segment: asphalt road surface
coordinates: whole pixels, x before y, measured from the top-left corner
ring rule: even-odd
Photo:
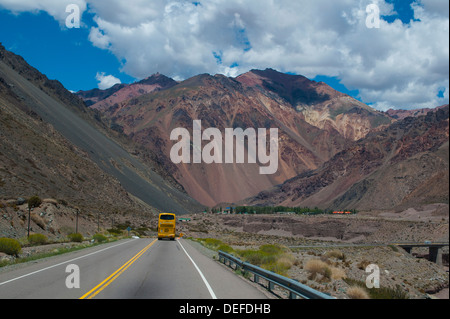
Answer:
[[[266,299],[265,295],[247,282],[213,260],[203,255],[187,241],[182,239],[175,241],[160,241],[153,239],[132,239],[98,246],[76,252],[25,264],[0,268],[0,299],[187,299]]]

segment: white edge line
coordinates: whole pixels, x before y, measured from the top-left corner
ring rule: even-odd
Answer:
[[[181,242],[179,239],[178,242],[182,248],[185,253],[193,264],[196,269],[200,275],[208,290],[212,298],[213,299],[217,299],[217,298],[214,292],[208,282],[199,268],[194,261],[187,252],[181,243]]]
[[[54,265],[35,271],[15,278],[9,280],[4,282],[1,282],[0,285],[1,286],[20,279],[39,273],[48,270],[65,264],[70,263],[83,258],[102,252],[112,248],[120,246],[131,242],[132,241],[128,241],[123,243],[122,243],[102,249],[103,250],[96,251],[70,260]]]

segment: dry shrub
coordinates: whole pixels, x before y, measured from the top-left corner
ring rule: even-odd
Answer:
[[[324,261],[317,259],[311,259],[306,263],[305,268],[309,273],[310,271],[310,279],[315,279],[319,273],[321,276],[326,276],[328,271],[330,270],[328,266]]]
[[[366,270],[367,266],[368,266],[372,263],[368,261],[364,259],[365,260],[363,260],[357,265],[359,269],[364,270]]]
[[[294,264],[296,266],[300,268],[303,268],[303,261],[298,259],[295,259]]]
[[[45,230],[46,224],[44,220],[37,214],[36,213],[32,213],[31,216],[31,220],[37,224],[40,228]]]
[[[306,263],[305,268],[310,274],[310,279],[316,279],[319,274],[325,279],[332,280],[338,280],[342,279],[346,277],[345,271],[342,269],[330,266],[325,262],[321,260],[315,259],[311,259]]]
[[[277,261],[280,266],[284,268],[289,269],[293,266],[295,259],[292,255],[284,255],[277,260]]]
[[[311,259],[306,263],[305,268],[308,271],[312,273],[318,273],[322,272],[325,267],[328,267],[328,265],[324,262],[320,260],[316,259]]]
[[[347,289],[347,296],[351,299],[370,299],[369,295],[368,294],[365,289],[362,288],[357,286],[354,286]]]
[[[347,277],[344,270],[340,268],[332,267],[331,266],[331,271],[332,273],[331,278],[334,280],[340,280]]]
[[[58,200],[50,198],[46,198],[48,199],[45,199],[41,202],[45,203],[52,204],[56,206],[58,205]]]
[[[334,258],[339,259],[344,261],[345,259],[345,255],[342,251],[338,250],[331,250],[333,251],[329,251],[324,255],[329,258]]]

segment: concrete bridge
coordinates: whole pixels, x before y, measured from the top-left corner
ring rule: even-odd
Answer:
[[[442,248],[450,245],[448,242],[436,242],[438,243],[426,242],[421,243],[413,242],[403,242],[405,243],[398,242],[395,243],[384,243],[386,244],[378,243],[352,244],[335,244],[319,245],[297,246],[289,246],[289,248],[323,248],[358,247],[372,247],[393,246],[397,246],[403,248],[407,252],[411,254],[412,248],[417,247],[422,247],[429,248],[429,260],[438,264],[442,266]]]
[[[441,265],[442,265],[442,248],[446,246],[449,246],[449,243],[430,243],[426,242],[424,243],[395,243],[391,245],[396,246],[403,248],[406,252],[410,253],[412,252],[412,248],[418,247],[422,248],[424,247],[428,247],[429,249],[429,261],[435,262],[436,264]]]

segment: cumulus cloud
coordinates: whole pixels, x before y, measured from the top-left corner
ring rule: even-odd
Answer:
[[[24,12],[46,12],[60,22],[61,25],[64,25],[67,17],[66,9],[68,5],[74,4],[78,6],[80,10],[80,15],[87,10],[87,4],[85,0],[0,0],[0,9],[3,8],[7,9],[17,14]]]
[[[121,83],[120,79],[117,78],[111,75],[105,75],[105,73],[104,72],[100,72],[96,74],[96,79],[98,82],[98,88],[102,90],[108,89],[115,85],[115,84],[119,84]]]
[[[374,3],[379,6],[381,15],[396,17],[394,6],[384,0],[297,1],[287,0],[209,0],[193,2],[184,0],[108,0],[87,0],[88,12],[94,16],[95,25],[90,28],[89,39],[94,46],[112,52],[122,64],[122,71],[138,79],[159,72],[177,79],[184,79],[200,73],[220,73],[229,76],[235,76],[254,68],[263,69],[269,67],[285,72],[292,72],[313,78],[317,75],[337,77],[350,89],[359,89],[361,100],[379,109],[428,107],[448,103],[449,79],[449,30],[448,1],[438,0],[415,0],[412,5],[415,19],[406,24],[399,20],[389,23],[383,19],[379,29],[370,29],[366,27],[367,5]],[[15,0],[0,0],[0,5],[7,3],[12,7],[25,9],[37,1]],[[52,4],[63,0],[38,1],[44,7],[32,8],[42,10],[50,10],[55,18],[60,18]]]
[[[254,68],[270,67],[286,72],[293,72],[313,78],[317,75],[337,76],[349,89],[358,89],[362,100],[380,109],[391,108],[412,108],[439,105],[448,102],[448,33],[448,1],[428,0],[417,0],[413,5],[416,20],[404,25],[399,19],[392,23],[382,20],[380,29],[370,29],[366,27],[367,5],[373,3],[378,4],[382,16],[395,15],[394,6],[384,1],[352,0],[333,1],[319,0],[315,1],[219,0],[196,2],[159,0],[146,3],[140,0],[129,1],[126,5],[120,0],[108,1],[108,5],[99,0],[91,0],[91,11],[96,15],[97,26],[91,29],[91,40],[94,45],[111,51],[124,62],[123,71],[137,78],[142,78],[157,71],[176,78],[186,78],[199,73],[221,73],[232,77]]]

